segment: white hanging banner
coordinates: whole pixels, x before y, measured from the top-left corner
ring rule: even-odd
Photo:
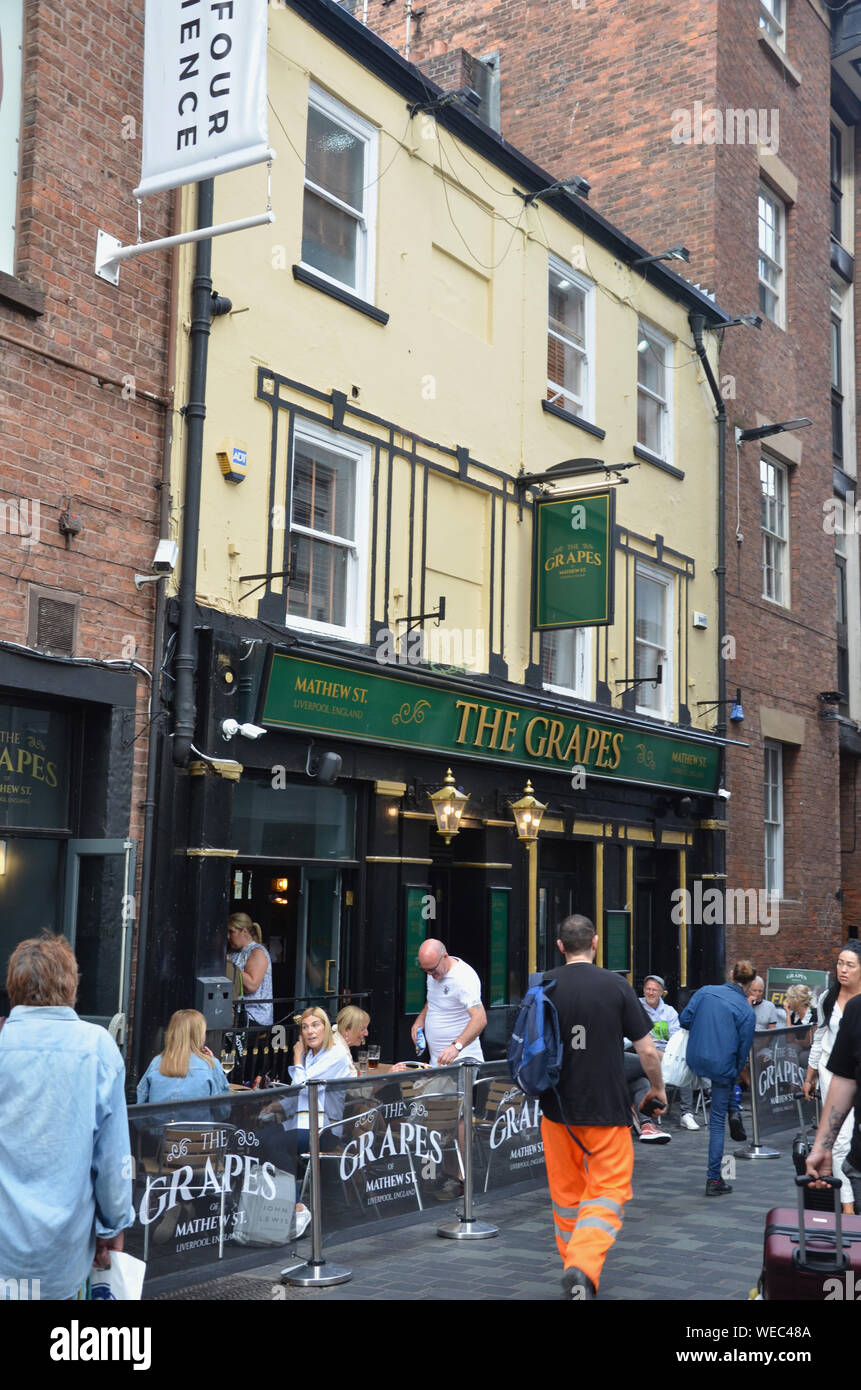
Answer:
[[[267,29],[267,0],[146,0],[142,174],[133,196],[139,198],[269,159],[266,69]]]

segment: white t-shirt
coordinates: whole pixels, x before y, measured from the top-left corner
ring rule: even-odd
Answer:
[[[427,1011],[424,1028],[432,1065],[436,1065],[438,1054],[457,1039],[470,1021],[469,1009],[481,1005],[481,985],[477,973],[463,960],[451,956],[453,963],[449,971],[439,981],[427,975]],[[472,1058],[484,1061],[479,1039],[476,1038],[459,1053],[459,1059]]]

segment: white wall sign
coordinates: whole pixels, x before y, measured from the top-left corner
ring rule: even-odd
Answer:
[[[266,87],[267,0],[146,0],[142,172],[136,198],[211,177],[270,158],[267,130]]]

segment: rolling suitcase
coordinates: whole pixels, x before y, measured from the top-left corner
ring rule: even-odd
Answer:
[[[799,1132],[792,1143],[792,1158],[797,1176],[803,1176],[806,1171],[806,1160],[813,1146],[820,1116],[819,1111],[818,1093],[814,1093],[815,1119],[813,1127],[806,1127],[802,1108],[803,1092],[794,1092],[793,1098],[796,1102],[799,1122]],[[832,1212],[834,1204],[832,1192],[805,1186],[803,1197],[803,1205],[806,1210]]]
[[[803,1202],[804,1190],[814,1180],[807,1177],[795,1177],[799,1191],[798,1214],[790,1208],[773,1208],[766,1217],[762,1274],[759,1286],[763,1300],[773,1301],[822,1301],[830,1298],[855,1297],[848,1290],[850,1281],[853,1290],[861,1285],[861,1216],[842,1217],[839,1179],[825,1178],[833,1194],[833,1212],[805,1212]]]

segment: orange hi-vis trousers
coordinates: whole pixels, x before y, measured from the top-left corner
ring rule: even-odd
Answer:
[[[591,1126],[571,1126],[589,1154],[588,1158],[563,1125],[543,1118],[541,1128],[557,1244],[565,1268],[578,1267],[589,1277],[597,1289],[606,1256],[621,1228],[624,1203],[632,1198],[633,1148],[630,1131],[627,1127]]]

